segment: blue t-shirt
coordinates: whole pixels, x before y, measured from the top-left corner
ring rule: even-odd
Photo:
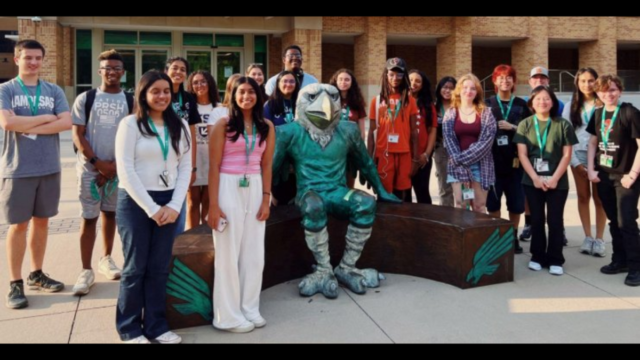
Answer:
[[[278,126],[283,125],[294,120],[294,109],[292,109],[291,100],[285,100],[284,109],[285,107],[285,112],[278,114],[274,114],[272,107],[272,100],[269,100],[264,106],[264,118],[273,121],[274,126]],[[288,113],[291,115],[287,116],[287,114]]]

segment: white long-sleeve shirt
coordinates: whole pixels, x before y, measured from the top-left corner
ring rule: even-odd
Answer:
[[[119,188],[125,189],[141,208],[151,217],[159,211],[161,206],[154,202],[147,191],[164,191],[174,189],[171,201],[166,205],[180,213],[187,192],[192,171],[191,153],[187,148],[186,138],[190,135],[183,131],[180,142],[180,154],[177,154],[171,145],[171,138],[169,138],[169,149],[167,159],[166,169],[173,180],[168,188],[159,184],[159,176],[165,169],[165,163],[161,149],[156,136],[144,137],[138,128],[136,117],[132,115],[126,117],[120,122],[116,136],[115,152],[119,184]],[[160,138],[164,141],[164,126],[156,126]],[[182,119],[183,126],[188,129],[188,124]]]

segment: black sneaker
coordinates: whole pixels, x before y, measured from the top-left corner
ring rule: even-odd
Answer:
[[[28,306],[28,301],[24,294],[24,287],[23,283],[10,283],[10,289],[6,299],[6,307],[13,309],[17,309],[24,308]]]
[[[516,239],[514,243],[514,253],[517,254],[521,254],[523,253],[523,249],[520,245],[518,240]]]
[[[611,262],[610,264],[603,266],[600,270],[602,273],[611,275],[621,273],[628,272],[629,270],[626,264],[621,264],[617,262]]]
[[[630,270],[628,274],[625,279],[625,284],[629,286],[640,286],[640,270]]]
[[[50,278],[44,272],[40,272],[34,276],[32,272],[27,279],[27,284],[31,290],[41,290],[47,292],[56,292],[60,291],[64,288],[64,284],[60,282]]]

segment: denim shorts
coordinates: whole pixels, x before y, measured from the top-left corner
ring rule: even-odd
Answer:
[[[475,163],[470,166],[470,168],[472,176],[472,181],[480,183],[481,181],[480,163]],[[451,183],[460,182],[460,181],[454,178],[451,174],[447,174],[447,183]]]

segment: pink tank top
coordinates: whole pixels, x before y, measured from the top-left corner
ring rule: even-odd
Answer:
[[[261,174],[261,160],[266,147],[266,140],[260,145],[260,135],[256,133],[255,147],[249,157],[249,164],[246,163],[246,152],[247,152],[245,139],[243,135],[240,135],[236,142],[232,142],[228,137],[225,143],[223,153],[220,171],[221,173],[238,175],[245,174]],[[250,151],[254,135],[249,135],[248,137],[249,147]]]

